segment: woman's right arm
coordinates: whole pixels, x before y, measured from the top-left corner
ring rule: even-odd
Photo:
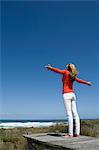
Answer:
[[[65,70],[61,70],[57,68],[51,67],[52,66],[48,64],[48,65],[45,66],[47,69],[60,74],[63,74],[67,71]]]

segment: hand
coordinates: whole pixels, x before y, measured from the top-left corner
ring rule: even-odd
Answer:
[[[90,82],[88,82],[88,85],[91,86],[93,84]]]
[[[52,68],[50,64],[48,64],[44,66],[48,69],[48,70]]]

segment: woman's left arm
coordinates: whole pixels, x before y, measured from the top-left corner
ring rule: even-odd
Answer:
[[[88,82],[84,80],[80,79],[76,77],[75,76],[75,81],[78,81],[76,82],[86,84],[90,86],[92,85],[91,82]]]

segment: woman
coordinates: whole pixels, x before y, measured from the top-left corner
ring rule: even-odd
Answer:
[[[47,69],[53,71],[62,75],[62,80],[63,86],[62,91],[64,102],[65,107],[67,115],[69,128],[68,132],[69,131],[68,135],[64,135],[67,137],[79,137],[80,131],[80,122],[79,117],[77,112],[76,103],[76,97],[74,92],[73,85],[74,81],[78,81],[77,82],[89,85],[91,85],[91,83],[80,79],[75,76],[79,73],[78,72],[74,64],[69,64],[67,65],[65,70],[59,70],[61,69],[51,67],[51,64],[50,66],[49,64],[45,66]],[[75,122],[75,132],[73,135],[73,118]]]

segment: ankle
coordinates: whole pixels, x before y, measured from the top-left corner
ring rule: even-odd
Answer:
[[[74,134],[73,137],[79,137],[79,134]]]

